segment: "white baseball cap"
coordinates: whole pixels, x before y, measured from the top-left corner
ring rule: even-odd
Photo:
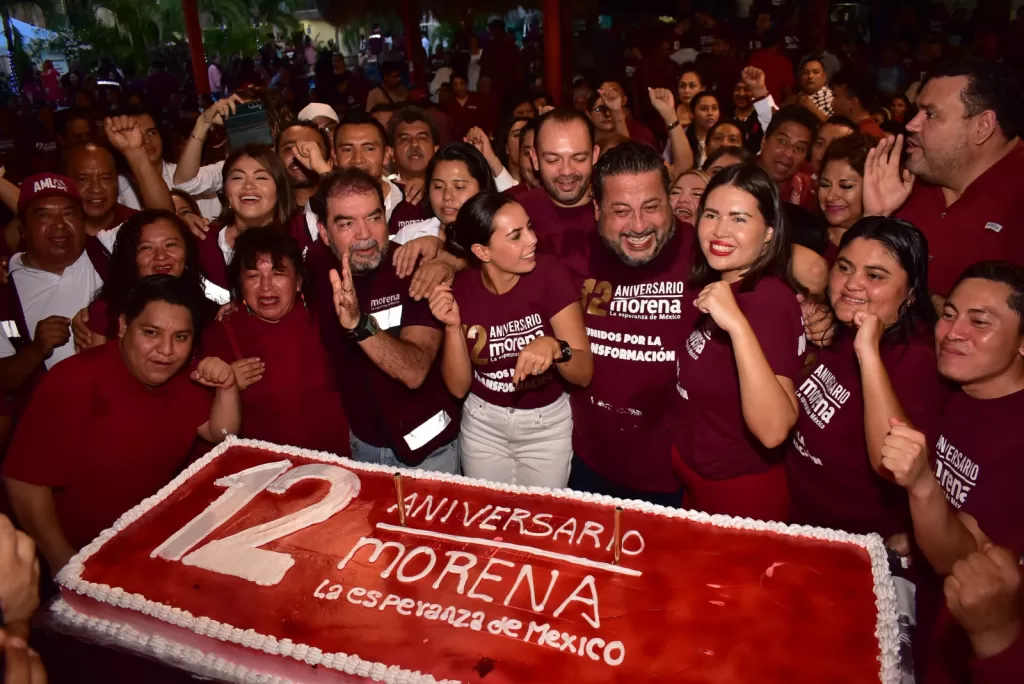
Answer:
[[[318,117],[325,117],[330,119],[337,123],[341,122],[338,116],[331,106],[321,103],[311,103],[301,110],[298,115],[298,121],[312,121]]]

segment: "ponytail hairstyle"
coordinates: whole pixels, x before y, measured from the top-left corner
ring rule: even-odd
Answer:
[[[479,244],[487,247],[494,231],[494,223],[497,213],[505,206],[516,203],[513,199],[503,194],[492,191],[478,194],[466,201],[462,206],[450,231],[446,247],[455,255],[464,258],[475,268],[480,268],[482,263],[472,250],[473,245]]]

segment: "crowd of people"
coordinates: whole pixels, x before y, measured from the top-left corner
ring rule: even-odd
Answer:
[[[637,72],[630,49],[620,69],[554,97],[541,91],[522,94],[510,77],[492,94],[485,56],[510,49],[500,25],[483,48],[474,35],[464,61],[439,59],[434,88],[406,87],[401,68],[385,62],[364,103],[348,97],[349,75],[299,109],[255,82],[210,102],[171,149],[165,110],[129,105],[95,128],[88,113],[71,108],[62,121],[55,167],[0,181],[0,199],[15,217],[4,229],[0,300],[0,384],[7,396],[2,471],[16,530],[0,519],[0,607],[15,626],[31,612],[40,555],[44,581],[115,519],[228,434],[327,451],[365,462],[453,473],[504,483],[579,490],[694,510],[881,535],[900,580],[916,586],[913,644],[902,665],[920,681],[992,683],[1024,680],[1022,591],[1024,432],[1012,427],[1024,409],[1024,156],[1021,80],[1009,58],[970,54],[940,62],[923,47],[912,74],[887,47],[880,67],[868,69],[845,47],[840,58],[816,32],[801,46],[790,19],[759,11],[748,36],[702,12],[677,24]],[[224,126],[248,100],[264,104],[274,144],[225,145]],[[26,649],[20,625],[2,646]]]

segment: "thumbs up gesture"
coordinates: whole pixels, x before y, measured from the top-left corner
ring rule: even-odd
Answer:
[[[885,438],[881,452],[882,458],[882,466],[891,472],[896,483],[907,489],[910,494],[921,493],[932,477],[928,457],[928,445],[924,434],[913,429],[897,418],[890,418],[890,432]]]

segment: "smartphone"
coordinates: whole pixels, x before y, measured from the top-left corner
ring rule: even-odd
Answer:
[[[272,146],[274,142],[270,129],[268,117],[263,103],[257,101],[238,104],[235,113],[227,118],[225,125],[230,148],[239,148],[251,143],[263,144]]]

